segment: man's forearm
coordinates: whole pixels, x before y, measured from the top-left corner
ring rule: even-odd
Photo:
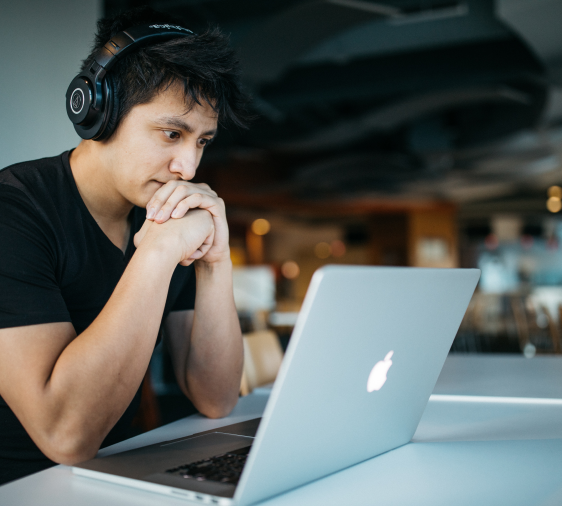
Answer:
[[[145,224],[134,240],[138,248],[104,308],[86,330],[77,336],[70,325],[60,324],[52,342],[57,344],[46,347],[47,356],[35,356],[36,364],[30,368],[33,374],[28,378],[19,378],[12,388],[7,387],[2,391],[8,394],[6,399],[34,441],[47,456],[60,463],[72,463],[93,457],[107,434],[123,414],[137,390],[146,371],[156,340],[173,272],[178,263],[187,261],[212,232],[212,218],[207,211],[195,211],[184,218],[159,225]],[[39,330],[25,328],[23,332],[30,332],[30,339],[36,341],[36,348],[41,346],[41,334]],[[6,377],[17,377],[17,371],[11,371]],[[12,350],[16,357],[19,351]]]
[[[43,423],[61,454],[58,460],[71,462],[94,456],[104,438],[122,415],[138,388],[146,371],[157,337],[171,277],[176,264],[159,251],[147,248],[137,250],[105,307],[91,325],[65,348],[56,362],[45,388],[47,410],[42,414],[50,418],[50,424]]]
[[[237,402],[243,365],[243,348],[239,321],[234,303],[232,283],[232,265],[229,260],[219,264],[209,265],[202,262],[196,264],[197,292],[189,355],[187,356],[185,377],[189,396],[199,411],[210,417],[221,417],[229,413]]]

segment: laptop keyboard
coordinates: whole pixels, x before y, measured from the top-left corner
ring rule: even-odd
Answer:
[[[190,478],[199,481],[212,481],[237,485],[251,447],[249,446],[220,455],[187,464],[170,469],[165,472],[185,478]]]

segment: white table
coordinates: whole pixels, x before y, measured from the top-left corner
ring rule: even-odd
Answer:
[[[532,359],[526,359],[518,355],[466,354],[452,354],[447,358],[434,390],[434,394],[450,394],[555,398],[562,399],[562,358],[551,356],[538,356]]]
[[[519,357],[449,356],[435,389],[437,395],[466,394],[470,396],[492,394],[500,399],[462,397],[445,400],[438,396],[431,399],[411,443],[365,462],[265,502],[263,506],[315,505],[426,505],[534,505],[549,506],[562,503],[562,387],[562,358],[539,357],[529,360]],[[0,487],[0,504],[4,505],[85,506],[102,504],[106,506],[182,505],[184,501],[74,476],[68,467],[58,466]],[[242,398],[230,417],[220,420],[209,420],[198,416],[186,418],[101,451],[102,456],[260,416],[267,400],[266,393]]]

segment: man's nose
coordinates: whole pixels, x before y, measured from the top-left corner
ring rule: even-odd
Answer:
[[[170,172],[178,175],[183,180],[191,180],[195,175],[199,161],[199,157],[196,149],[191,148],[184,150],[173,159],[170,164]]]

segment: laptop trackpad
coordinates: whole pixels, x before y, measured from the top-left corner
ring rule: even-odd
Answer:
[[[235,450],[252,445],[254,438],[252,437],[242,436],[217,432],[206,434],[178,441],[164,443],[158,446],[166,449],[167,461],[171,463],[170,467],[175,467]],[[173,464],[176,460],[178,464]]]

